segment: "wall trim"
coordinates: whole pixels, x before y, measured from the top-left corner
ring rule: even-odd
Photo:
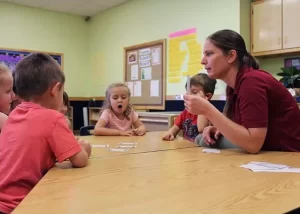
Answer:
[[[104,95],[99,97],[70,97],[69,100],[72,101],[90,101],[91,99],[95,99],[95,101],[104,101],[105,99]],[[224,94],[217,94],[213,95],[213,96],[211,100],[221,101],[225,101],[226,99],[226,95]],[[177,97],[179,95],[167,95],[166,97],[166,101],[173,101],[178,100]]]

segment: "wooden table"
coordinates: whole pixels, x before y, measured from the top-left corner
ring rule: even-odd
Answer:
[[[183,138],[179,136],[176,137],[174,141],[166,141],[162,140],[162,138],[166,132],[148,132],[143,136],[132,136],[128,137],[120,136],[87,136],[79,137],[85,140],[89,141],[89,143],[93,145],[102,144],[109,144],[109,148],[95,148],[97,147],[92,148],[92,153],[91,158],[94,158],[107,156],[124,155],[138,153],[158,151],[177,149],[187,148],[194,147],[198,147],[198,145]],[[137,143],[137,147],[129,149],[129,151],[125,152],[112,152],[107,149],[112,148],[117,148],[117,145],[122,142],[130,142]]]
[[[238,151],[222,150],[221,154],[214,154],[202,153],[201,147],[183,149],[115,156],[92,159],[86,168],[78,169],[63,169],[53,168],[31,192],[16,209],[14,213],[30,214],[41,213],[45,214],[56,213],[70,213],[74,214],[81,213],[109,213],[194,213],[283,213],[299,206],[300,186],[300,174],[282,173],[255,173],[238,166],[251,161],[266,161],[285,164],[300,168],[300,153],[284,153],[274,152],[251,155]]]

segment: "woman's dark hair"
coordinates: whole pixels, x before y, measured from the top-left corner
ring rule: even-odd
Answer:
[[[252,55],[247,51],[246,47],[245,42],[241,35],[236,32],[232,30],[224,29],[226,30],[221,30],[214,33],[207,38],[209,40],[218,48],[221,49],[226,55],[230,50],[234,50],[238,53],[237,54],[239,65],[241,67],[245,65],[246,65],[255,69],[259,69],[259,65],[258,63]]]

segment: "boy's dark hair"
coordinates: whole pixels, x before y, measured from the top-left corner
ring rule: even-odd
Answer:
[[[65,77],[59,65],[53,58],[46,54],[40,53],[32,53],[21,60],[17,65],[15,69],[15,76],[16,90],[20,98],[21,98],[27,101],[34,97],[43,95],[48,89],[58,82],[64,84],[65,80]]]
[[[207,74],[203,73],[198,73],[190,78],[190,86],[201,86],[203,89],[205,94],[206,93],[211,93],[212,95],[214,94],[215,86],[217,81],[214,79],[209,78]],[[185,86],[185,87],[187,91],[187,82]]]
[[[68,94],[65,92],[63,92],[63,104],[69,108],[70,106]]]

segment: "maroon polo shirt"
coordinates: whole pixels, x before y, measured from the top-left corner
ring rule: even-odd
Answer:
[[[238,73],[236,79],[235,88],[233,89],[228,86],[227,89],[227,98],[233,102],[232,109],[233,121],[247,128],[261,128],[266,127],[268,128],[266,137],[263,145],[262,150],[281,151],[300,151],[300,111],[295,100],[284,86],[270,74],[264,71],[251,68],[244,66]]]

